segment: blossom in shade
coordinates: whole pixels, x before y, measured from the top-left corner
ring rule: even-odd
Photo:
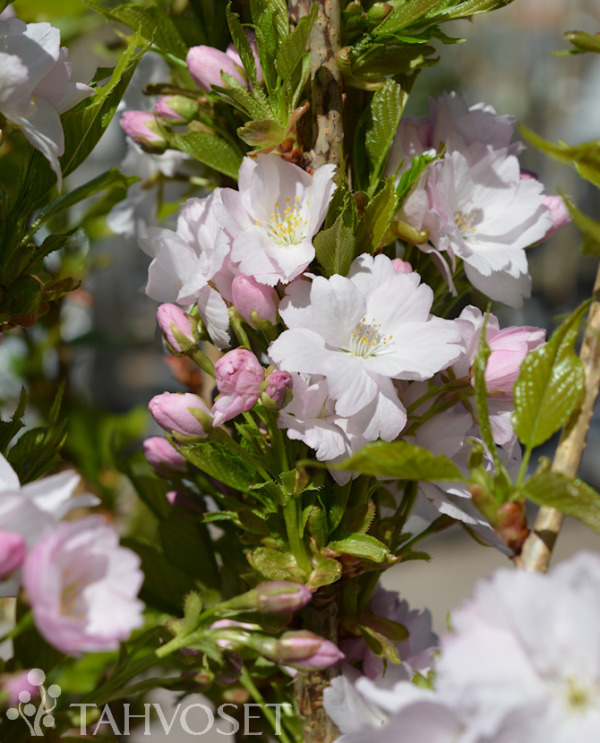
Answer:
[[[68,50],[60,45],[60,31],[47,23],[26,24],[16,17],[0,20],[0,67],[2,74],[0,81],[0,113],[14,126],[21,129],[30,144],[42,153],[55,173],[59,190],[62,186],[62,173],[58,158],[64,153],[64,134],[60,115],[94,93],[93,89],[82,83],[70,82],[71,66],[68,60]]]
[[[245,158],[240,168],[238,182],[239,190],[222,189],[222,207],[217,208],[217,219],[232,238],[231,259],[237,266],[239,272],[253,277],[260,283],[273,286],[279,282],[288,283],[302,272],[315,256],[313,238],[323,223],[335,186],[333,181],[334,165],[323,165],[311,175],[295,165],[284,161],[276,155],[258,155],[256,159]]]
[[[430,315],[434,292],[414,273],[397,273],[390,259],[382,254],[374,257],[364,254],[354,260],[348,276],[316,277],[311,283],[302,281],[294,285],[280,306],[280,314],[288,328],[269,348],[269,357],[280,369],[312,375],[321,375],[326,379],[330,398],[335,401],[335,414],[345,418],[358,416],[369,406],[373,406],[368,424],[370,436],[392,440],[399,434],[406,422],[406,412],[399,400],[392,381],[398,379],[425,380],[455,361],[462,352],[459,333],[454,323]]]
[[[120,546],[117,532],[99,517],[88,517],[63,524],[45,533],[27,557],[23,567],[23,581],[36,626],[43,637],[56,648],[67,654],[79,655],[85,652],[97,652],[115,650],[137,628],[143,625],[143,604],[136,598],[143,581],[139,557],[133,552]]]
[[[557,566],[547,575],[523,571],[501,570],[476,585],[474,598],[452,613],[452,632],[442,638],[441,655],[437,665],[437,692],[441,699],[455,709],[468,725],[476,739],[490,740],[512,720],[517,731],[510,740],[515,743],[565,743],[600,740],[600,645],[600,556],[592,553],[580,553],[572,559]]]
[[[183,456],[163,437],[157,436],[148,438],[144,441],[142,446],[144,455],[151,466],[160,474],[165,476],[169,476],[175,473],[187,470],[187,463]]]
[[[521,306],[524,297],[529,296],[531,280],[529,275],[525,248],[542,239],[553,225],[550,213],[544,202],[543,186],[536,179],[521,179],[518,159],[504,151],[489,150],[473,164],[463,152],[454,151],[429,166],[404,204],[400,214],[402,219],[418,230],[429,229],[432,250],[449,284],[453,288],[450,268],[454,268],[457,257],[462,259],[466,275],[474,287],[489,297],[515,307]]]
[[[149,410],[154,419],[162,428],[170,433],[175,433],[188,437],[198,437],[203,438],[207,436],[212,422],[212,414],[200,396],[190,393],[173,393],[165,392],[152,398],[149,404]]]
[[[493,436],[496,444],[510,448],[515,439],[511,421],[511,415],[514,409],[513,400],[513,388],[519,373],[522,362],[527,354],[545,342],[545,329],[528,326],[516,326],[500,329],[498,319],[491,313],[487,317],[486,332],[486,339],[491,352],[487,362],[485,376],[486,388],[490,396],[488,400],[489,418]],[[473,305],[464,308],[456,322],[461,332],[466,353],[451,367],[457,378],[473,378],[472,365],[477,354],[479,342],[485,319],[483,313]]]
[[[73,471],[66,471],[28,483],[22,487],[17,475],[4,457],[0,454],[0,523],[3,531],[22,536],[29,550],[36,544],[44,530],[58,524],[71,510],[81,507],[90,507],[98,504],[99,500],[91,494],[81,494],[74,497],[74,492],[80,481],[79,475]],[[4,580],[0,576],[0,597],[17,595],[20,582],[18,571]]]
[[[40,685],[34,682],[38,681],[36,674],[37,669],[29,669],[1,679],[0,687],[3,692],[7,694],[7,701],[10,706],[16,706],[21,703],[23,698],[27,698],[29,701],[39,696],[40,692]]]
[[[214,417],[213,426],[217,427],[241,413],[249,411],[258,401],[260,394],[260,387],[264,380],[264,369],[255,355],[246,348],[238,348],[229,352],[220,358],[215,365],[215,383],[220,394],[215,401],[212,411]]]
[[[153,258],[150,265],[146,294],[157,301],[187,305],[197,302],[200,316],[206,325],[208,333],[217,347],[221,349],[229,345],[229,318],[226,301],[231,301],[231,279],[228,275],[226,262],[230,249],[230,240],[215,220],[215,207],[221,203],[221,191],[217,190],[203,200],[194,198],[186,201],[179,212],[176,231],[163,228],[149,228],[146,237],[139,239],[140,247]]]

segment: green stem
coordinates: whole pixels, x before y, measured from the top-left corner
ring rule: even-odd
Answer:
[[[267,705],[262,695],[255,685],[245,666],[244,666],[240,680],[241,684],[255,701],[256,703],[260,705],[265,717],[282,743],[293,743],[281,725],[279,718],[275,716],[271,709]]]
[[[287,534],[291,550],[296,559],[298,566],[305,572],[307,579],[310,574],[312,569],[311,560],[305,545],[300,531],[302,514],[299,507],[301,504],[299,498],[290,497],[283,509]]]

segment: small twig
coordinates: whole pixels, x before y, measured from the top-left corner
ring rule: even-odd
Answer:
[[[552,470],[570,477],[576,477],[586,444],[586,440],[596,400],[600,386],[600,298],[600,267],[596,276],[594,288],[595,299],[591,304],[580,353],[585,375],[585,392],[581,406],[572,417],[565,428],[554,458]],[[516,561],[517,566],[528,571],[547,572],[553,548],[564,518],[563,514],[554,508],[542,506],[539,511],[532,531],[524,543],[522,552]]]

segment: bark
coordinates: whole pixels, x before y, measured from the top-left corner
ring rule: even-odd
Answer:
[[[342,80],[335,56],[341,47],[341,0],[319,0],[319,14],[309,38],[309,46],[311,53],[311,124],[303,129],[304,145],[311,168],[314,169],[326,163],[339,164],[343,137],[342,120]],[[300,18],[308,13],[312,4],[311,0],[289,0],[289,9],[291,24],[295,25]]]

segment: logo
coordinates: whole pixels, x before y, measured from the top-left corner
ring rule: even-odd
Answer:
[[[20,717],[24,720],[28,727],[32,736],[44,736],[42,726],[47,728],[55,726],[55,719],[51,713],[57,706],[57,700],[61,693],[61,687],[54,683],[46,689],[44,685],[47,676],[41,669],[33,668],[27,675],[27,681],[31,687],[38,688],[40,700],[37,706],[32,702],[32,693],[25,689],[21,690],[18,695],[19,702],[18,706],[7,708],[6,717],[10,720],[16,720]]]

